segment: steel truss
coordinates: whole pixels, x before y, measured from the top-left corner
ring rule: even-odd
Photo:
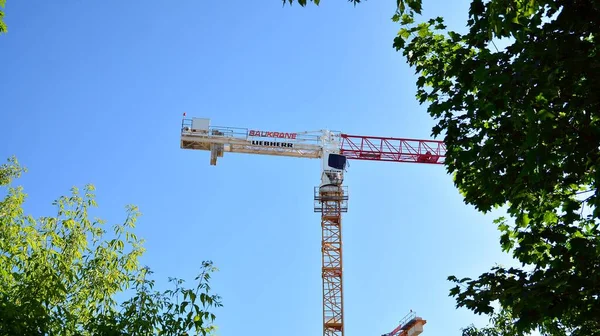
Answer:
[[[322,242],[322,274],[323,296],[323,336],[343,336],[344,332],[343,311],[343,293],[342,232],[341,221],[342,217],[342,213],[347,211],[347,205],[348,195],[346,187],[338,186],[326,186],[319,188],[315,188],[315,212],[321,212]]]

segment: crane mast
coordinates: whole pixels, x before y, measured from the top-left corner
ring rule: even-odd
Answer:
[[[347,205],[348,197],[347,188],[340,185],[329,185],[315,188],[315,212],[321,212],[322,244],[321,242],[322,256],[323,317],[323,336],[343,336],[344,332],[343,303],[343,286],[342,231],[342,213],[347,211]]]
[[[210,151],[210,165],[216,165],[218,157],[223,157],[225,152],[269,155],[321,159],[321,180],[319,185],[314,188],[314,211],[321,214],[321,232],[323,311],[323,336],[344,336],[343,290],[342,223],[342,214],[348,211],[348,189],[343,183],[347,159],[440,164],[444,162],[446,151],[444,144],[440,141],[350,135],[328,130],[292,133],[240,128],[210,126],[210,120],[205,118],[196,118],[186,119],[184,114],[181,131],[180,148],[185,149]],[[414,325],[421,328],[405,329],[406,333],[393,332],[382,336],[411,336],[421,334],[423,319]]]

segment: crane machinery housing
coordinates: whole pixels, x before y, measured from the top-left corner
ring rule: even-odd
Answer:
[[[314,211],[321,214],[322,240],[321,246],[322,254],[323,321],[323,336],[344,336],[342,245],[342,214],[348,211],[348,189],[343,183],[347,159],[430,164],[443,164],[446,154],[446,148],[442,141],[351,135],[335,131],[325,130],[306,132],[285,132],[243,128],[210,126],[210,118],[186,118],[184,113],[181,129],[180,148],[184,149],[210,151],[210,165],[216,165],[218,157],[223,157],[225,152],[321,159],[321,179],[319,185],[314,188]],[[411,313],[408,320],[404,321],[392,332],[381,336],[416,336],[420,334],[426,321]]]

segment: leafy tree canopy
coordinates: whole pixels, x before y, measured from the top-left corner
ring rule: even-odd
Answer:
[[[494,315],[490,318],[490,326],[483,328],[477,328],[472,325],[462,330],[462,336],[492,336],[517,335],[518,333],[512,321],[512,317],[508,310],[504,310]]]
[[[71,195],[58,198],[55,202],[56,215],[36,219],[25,214],[23,207],[26,197],[22,188],[11,185],[24,171],[15,158],[0,167],[0,186],[5,196],[0,202],[0,335],[167,335],[208,334],[214,329],[211,308],[221,306],[220,297],[210,292],[210,274],[216,270],[211,262],[203,262],[194,288],[186,288],[182,279],[169,279],[175,289],[160,292],[153,289],[154,284],[149,268],[140,266],[138,259],[143,253],[142,241],[134,234],[133,229],[140,214],[136,207],[128,205],[124,222],[113,226],[111,232],[106,230],[104,221],[90,218],[88,212],[96,206],[93,186],[89,185],[82,190],[73,187]],[[120,303],[116,302],[115,295],[132,293],[132,297]]]
[[[4,18],[4,13],[3,9],[5,6],[6,0],[0,0],[0,34],[4,33],[7,31],[7,27],[3,20]]]
[[[496,302],[511,312],[510,318],[519,334],[538,329],[550,335],[591,335],[600,333],[600,236],[598,221],[600,215],[598,185],[600,174],[600,99],[600,58],[597,40],[600,36],[600,5],[597,1],[569,0],[552,1],[522,0],[472,0],[465,34],[448,31],[440,17],[417,23],[414,15],[420,12],[420,5],[399,10],[393,19],[403,26],[394,42],[394,47],[400,50],[419,75],[417,97],[421,103],[427,103],[429,112],[438,122],[433,131],[434,136],[443,134],[448,149],[447,170],[455,175],[455,183],[464,195],[465,202],[484,212],[505,205],[512,220],[501,218],[496,222],[501,232],[501,246],[523,264],[521,268],[495,267],[475,279],[450,277],[457,285],[451,292],[458,304],[478,313],[493,314],[492,303]],[[493,42],[504,38],[509,45],[500,51]]]
[[[598,43],[600,36],[600,1],[593,0],[471,0],[465,32],[448,31],[442,17],[421,20],[422,0],[397,0],[398,10],[392,19],[402,27],[393,43],[417,73],[417,98],[437,122],[432,131],[434,136],[443,136],[448,150],[446,166],[467,203],[484,212],[506,206],[509,218],[500,218],[496,222],[501,233],[501,246],[521,263],[521,267],[509,268],[498,266],[474,279],[450,277],[457,285],[451,291],[458,305],[515,326],[510,332],[497,327],[487,330],[468,329],[464,332],[495,332],[513,335],[525,334],[536,329],[547,335],[600,335],[600,217],[598,184],[600,176],[600,51]],[[499,303],[501,312],[493,312],[492,303]],[[501,39],[506,48],[498,49],[496,44]]]

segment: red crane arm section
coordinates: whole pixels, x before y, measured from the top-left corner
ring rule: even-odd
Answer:
[[[425,163],[428,164],[443,164],[446,156],[446,148],[443,141],[433,140],[425,140],[398,138],[350,135],[347,134],[341,134],[342,141],[340,154],[344,155],[349,159],[400,162]]]

